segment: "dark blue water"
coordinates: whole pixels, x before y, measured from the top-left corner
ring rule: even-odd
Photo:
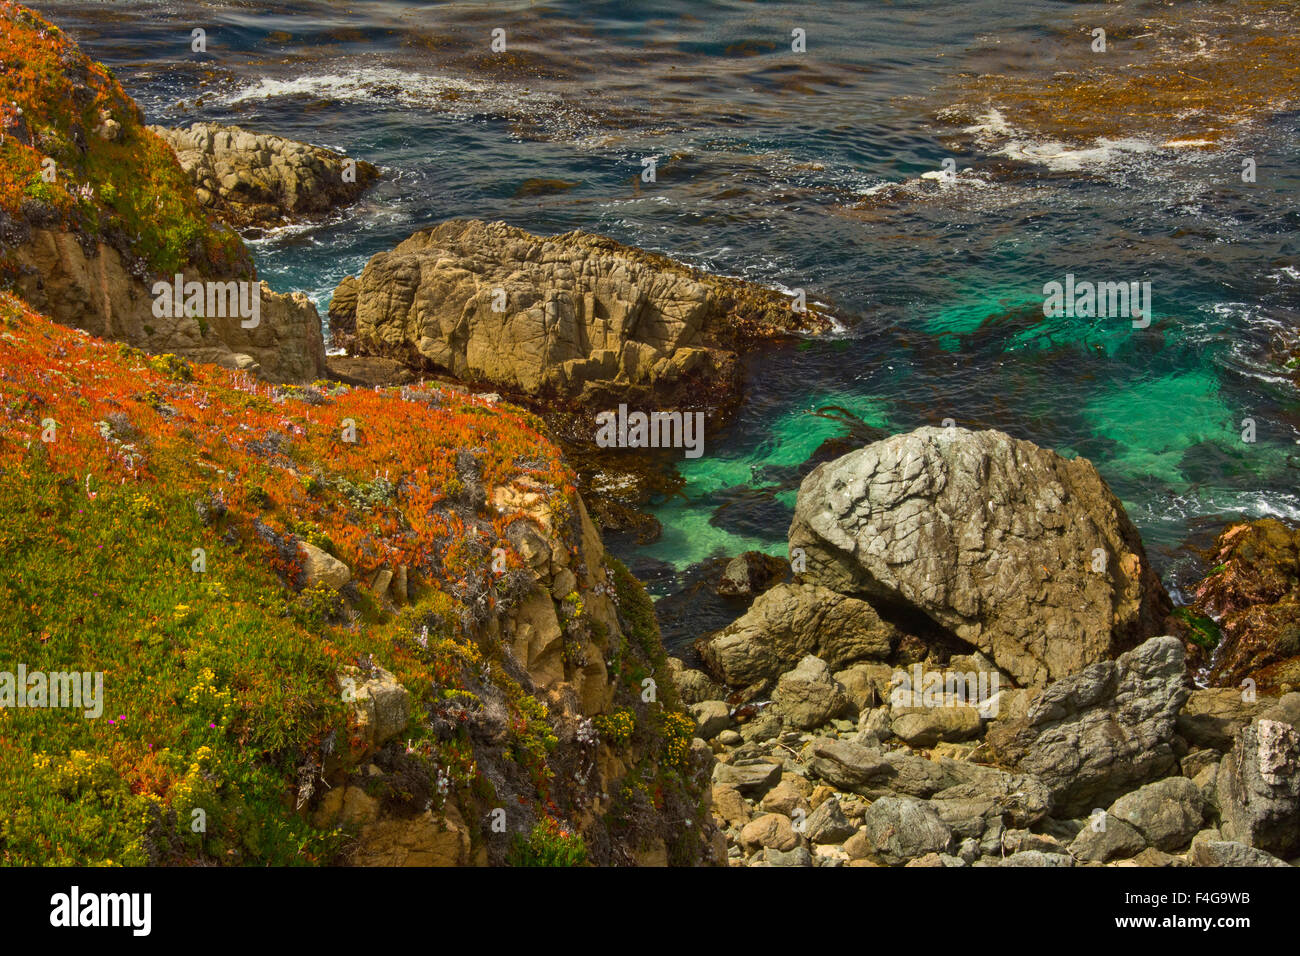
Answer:
[[[278,289],[305,289],[323,310],[337,281],[417,229],[455,216],[502,219],[542,234],[583,227],[717,271],[807,293],[845,320],[842,336],[760,354],[750,361],[751,399],[733,425],[711,439],[701,460],[683,463],[685,494],[660,504],[663,539],[639,553],[677,566],[750,547],[781,551],[801,463],[844,425],[815,411],[837,405],[872,425],[901,431],[951,418],[968,427],[994,427],[1096,463],[1126,505],[1170,584],[1191,573],[1182,543],[1238,515],[1300,518],[1297,396],[1276,355],[1300,324],[1300,271],[1297,267],[1300,115],[1258,116],[1216,150],[1164,148],[1137,128],[1088,150],[1061,150],[990,115],[984,129],[964,133],[939,118],[962,73],[998,72],[1077,33],[1078,24],[1116,5],[1056,2],[670,3],[349,4],[291,3],[264,14],[255,5],[36,3],[114,70],[155,123],[221,121],[328,145],[380,164],[386,179],[346,215],[254,242],[260,272]],[[1043,284],[1070,274],[1095,280],[1152,282],[1155,316],[1146,330],[1123,319],[1044,319]],[[949,189],[930,182],[883,201],[881,190],[936,170],[951,155],[966,173]],[[658,157],[657,183],[639,183],[642,157]],[[1240,182],[1241,156],[1257,158],[1259,182]],[[207,30],[207,55],[189,51],[193,27]],[[494,28],[506,30],[507,55],[489,50]],[[807,52],[791,52],[792,29],[806,30]],[[1256,443],[1240,440],[1244,418],[1255,420]],[[539,195],[536,180],[562,182]]]

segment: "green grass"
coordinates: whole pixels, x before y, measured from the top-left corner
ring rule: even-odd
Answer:
[[[104,672],[104,713],[96,720],[69,709],[5,709],[0,717],[0,858],[6,864],[172,862],[203,857],[232,863],[308,864],[332,855],[331,836],[314,830],[292,812],[292,792],[286,787],[301,753],[343,715],[332,685],[334,665],[319,641],[293,617],[282,586],[270,571],[243,560],[200,523],[190,502],[112,488],[91,502],[81,486],[34,468],[31,473],[0,475],[0,512],[7,516],[0,538],[0,659],[11,672],[20,661],[30,670]],[[207,549],[207,573],[191,571],[193,547]],[[193,808],[206,811],[207,834],[192,832]],[[196,775],[189,773],[203,747],[211,754]]]

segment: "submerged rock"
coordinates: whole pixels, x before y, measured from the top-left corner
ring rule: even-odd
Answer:
[[[788,572],[788,562],[757,551],[746,551],[729,562],[717,587],[717,593],[722,596],[751,598],[764,591]]]

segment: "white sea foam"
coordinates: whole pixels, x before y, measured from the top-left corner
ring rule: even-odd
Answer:
[[[254,102],[302,97],[332,100],[339,103],[427,110],[463,118],[480,116],[531,121],[545,128],[575,135],[591,126],[589,115],[565,103],[561,97],[514,84],[482,81],[379,66],[286,79],[263,78],[235,89],[220,99],[225,106],[237,106]]]
[[[1042,166],[1057,172],[1103,171],[1133,157],[1158,150],[1161,145],[1138,137],[1109,138],[1100,136],[1092,146],[1079,146],[1052,139],[1039,139],[1009,123],[998,108],[989,108],[977,117],[975,122],[962,128],[962,132],[974,137],[990,154]],[[1186,147],[1196,145],[1210,145],[1191,140],[1171,141],[1162,145],[1174,147]]]
[[[1154,151],[1157,147],[1153,144],[1139,138],[1130,137],[1121,139],[1099,138],[1093,147],[1076,147],[1054,140],[1039,142],[1012,140],[994,153],[1011,159],[1039,164],[1057,172],[1068,172],[1106,169],[1129,157]]]
[[[1236,491],[1218,489],[1196,494],[1184,494],[1145,503],[1125,502],[1125,508],[1135,515],[1143,513],[1156,522],[1181,524],[1190,518],[1229,515],[1255,519],[1270,517],[1291,522],[1300,522],[1300,496],[1288,492]]]

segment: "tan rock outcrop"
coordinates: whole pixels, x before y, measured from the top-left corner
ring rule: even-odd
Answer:
[[[842,668],[857,661],[887,658],[897,634],[894,626],[882,620],[869,603],[810,584],[781,583],[759,596],[746,614],[722,630],[698,643],[701,655],[713,674],[731,686],[743,685],[775,677],[798,664],[805,655],[815,654],[834,668]]]
[[[330,309],[332,327],[353,336],[357,352],[400,359],[414,366],[533,395],[557,395],[591,404],[640,397],[663,405],[724,403],[738,397],[740,371],[735,349],[755,340],[828,327],[816,312],[796,313],[787,297],[750,283],[710,275],[665,258],[579,231],[545,239],[500,222],[453,220],[413,235],[390,251],[373,256],[359,276],[342,282]]]
[[[397,680],[393,674],[381,667],[374,667],[368,675],[356,667],[349,666],[342,669],[339,676],[341,688],[351,710],[350,722],[365,751],[372,751],[401,732],[409,722],[411,709],[411,695]]]
[[[469,830],[455,804],[449,802],[437,816],[429,809],[410,819],[393,817],[382,818],[363,827],[351,863],[358,866],[412,867],[448,867],[464,865],[469,862],[471,844]]]
[[[517,549],[529,562],[535,584],[505,621],[505,642],[539,689],[563,701],[570,689],[583,714],[599,713],[608,708],[614,696],[604,659],[610,637],[621,634],[617,609],[609,592],[603,543],[580,498],[576,498],[576,513],[572,516],[555,513],[555,499],[524,477],[494,489],[493,504],[499,513],[525,516],[511,525],[510,536]],[[574,554],[563,545],[560,528],[570,520],[576,529]]]
[[[318,378],[326,365],[320,319],[313,305],[302,292],[289,295],[274,292],[264,283],[260,283],[260,313],[256,327],[245,328],[239,315],[161,318],[155,315],[152,282],[137,277],[117,250],[100,241],[88,251],[76,235],[49,229],[32,229],[29,238],[10,253],[19,270],[17,291],[33,308],[64,324],[154,353],[171,353],[190,360],[258,371],[260,376],[271,382],[304,382]],[[186,272],[185,281],[202,281],[202,277]]]
[[[380,174],[371,163],[350,159],[336,151],[269,134],[250,132],[239,127],[197,122],[188,128],[149,127],[173,148],[182,168],[193,179],[200,202],[222,221],[234,226],[274,225],[305,216],[318,215],[354,201]]]

